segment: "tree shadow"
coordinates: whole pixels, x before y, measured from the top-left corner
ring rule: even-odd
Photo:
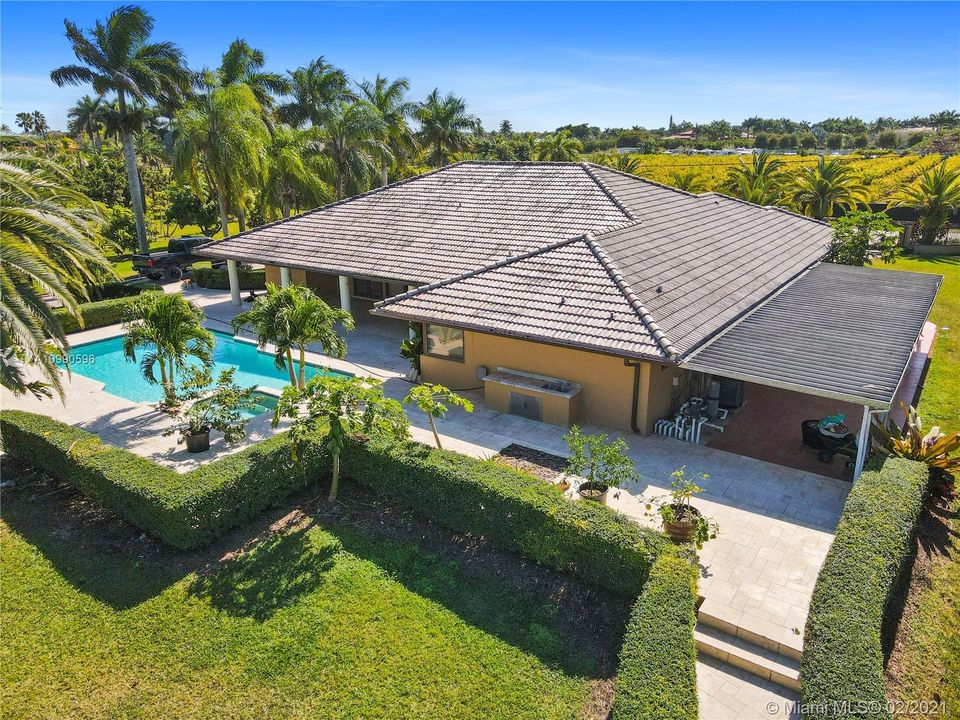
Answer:
[[[302,597],[314,591],[323,583],[325,574],[333,565],[334,558],[341,544],[323,532],[311,532],[311,527],[305,526],[288,532],[278,533],[259,541],[250,549],[206,568],[191,585],[189,592],[209,600],[213,606],[233,615],[249,617],[261,622],[267,620],[279,609],[294,604]]]

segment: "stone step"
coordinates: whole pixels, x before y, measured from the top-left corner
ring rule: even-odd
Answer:
[[[701,624],[715,628],[733,636],[798,661],[801,659],[803,643],[802,635],[789,632],[784,628],[771,628],[771,624],[752,620],[749,615],[706,600],[701,602],[696,615]],[[774,636],[779,632],[779,638]]]
[[[694,635],[698,652],[742,669],[762,679],[767,680],[795,691],[799,691],[800,685],[798,660],[731,634],[699,621],[694,630]]]

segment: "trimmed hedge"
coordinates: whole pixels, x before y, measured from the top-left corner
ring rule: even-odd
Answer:
[[[398,443],[374,439],[362,445],[352,444],[345,449],[342,458],[343,473],[352,480],[428,516],[451,530],[483,537],[492,544],[563,572],[572,573],[591,583],[631,598],[640,593],[653,560],[668,543],[661,533],[641,527],[603,505],[590,502],[571,502],[541,480],[497,464],[411,442]]]
[[[697,565],[678,548],[671,547],[657,558],[650,571],[648,580],[634,606],[629,620],[620,654],[614,701],[611,713],[612,720],[698,720],[698,704],[696,666],[697,653],[693,633],[696,622]]]
[[[200,287],[204,288],[224,290],[229,289],[229,281],[227,269],[201,268],[193,268],[192,273],[193,281]],[[241,290],[262,290],[266,288],[265,269],[238,269],[238,276]]]
[[[837,528],[835,539],[822,567],[813,594],[805,631],[805,647],[801,664],[802,702],[808,709],[804,717],[861,717],[889,718],[884,682],[884,653],[881,640],[881,624],[892,592],[911,552],[917,524],[925,501],[928,484],[928,469],[924,464],[900,458],[882,458],[871,463],[850,492]]]
[[[301,450],[295,463],[291,458],[289,442],[285,435],[278,436],[186,473],[181,474],[127,451],[104,444],[95,435],[42,416],[19,411],[1,411],[0,426],[5,452],[19,460],[73,486],[155,537],[177,548],[186,549],[200,546],[259,514],[282,497],[329,473],[329,459],[318,446]]]
[[[102,327],[119,323],[126,319],[129,308],[134,304],[141,293],[134,295],[93,302],[84,303],[79,306],[79,311],[84,323],[82,327],[76,318],[64,308],[58,308],[53,311],[54,316],[58,318],[65,333],[70,333]],[[146,292],[157,292],[152,290]]]
[[[142,280],[129,283],[119,282],[111,282],[96,286],[90,287],[88,291],[91,301],[97,301],[113,299],[134,296],[138,295],[142,292],[152,290],[163,290],[159,284]]]

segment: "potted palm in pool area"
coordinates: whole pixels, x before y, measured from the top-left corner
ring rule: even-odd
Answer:
[[[665,533],[672,539],[679,542],[693,542],[698,549],[708,540],[716,537],[719,530],[718,524],[704,516],[692,503],[693,496],[703,491],[703,488],[687,478],[684,466],[672,473],[671,492],[667,495],[651,499],[646,506],[649,515],[659,515]],[[709,479],[707,474],[701,473],[699,477],[703,480]]]
[[[185,442],[189,453],[199,453],[208,450],[210,446],[209,434],[212,429],[223,433],[225,442],[232,444],[243,439],[248,418],[243,412],[256,406],[253,396],[256,387],[241,388],[234,380],[236,368],[225,369],[219,374],[216,385],[211,389],[212,377],[209,368],[192,366],[185,371],[182,391],[179,395],[180,403],[177,414],[183,421],[166,431],[166,435],[179,433],[179,442]]]
[[[610,487],[617,487],[639,478],[633,462],[626,454],[627,446],[622,437],[614,442],[608,442],[606,434],[590,435],[583,434],[578,426],[574,425],[564,437],[570,451],[570,455],[567,461],[566,474],[583,478],[578,487],[578,493],[580,498],[605,503]]]

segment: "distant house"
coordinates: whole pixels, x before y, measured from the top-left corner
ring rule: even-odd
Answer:
[[[692,140],[696,139],[696,132],[693,130],[686,130],[688,131],[683,131],[664,136],[664,139],[673,140]]]
[[[265,264],[271,281],[304,283],[346,309],[365,301],[375,316],[419,324],[423,330],[422,378],[456,388],[484,387],[486,402],[495,408],[558,423],[584,422],[647,434],[688,395],[702,391],[707,378],[728,378],[855,404],[868,412],[889,409],[938,287],[938,277],[822,264],[832,235],[828,224],[776,208],[762,207],[713,193],[694,195],[589,163],[517,163],[462,162],[208,245],[200,252],[210,257]]]

